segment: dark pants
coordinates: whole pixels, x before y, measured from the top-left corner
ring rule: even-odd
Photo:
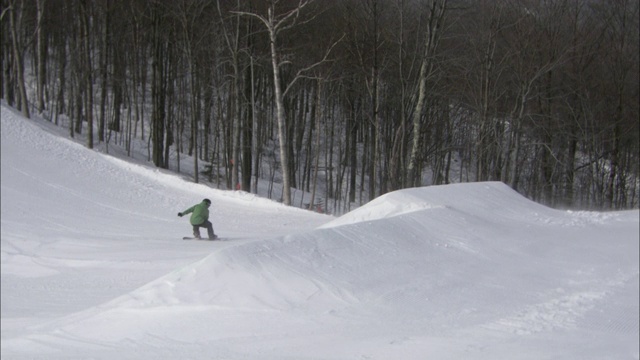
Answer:
[[[208,235],[209,239],[213,239],[217,236],[214,233],[211,222],[207,220],[203,223],[198,225],[193,225],[193,233],[196,238],[200,238],[200,233],[199,229],[200,227],[207,228]]]

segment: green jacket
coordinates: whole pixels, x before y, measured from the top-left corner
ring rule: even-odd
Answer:
[[[209,212],[207,204],[205,201],[193,206],[186,210],[182,212],[183,215],[191,213],[190,222],[193,225],[199,225],[203,223],[208,220],[209,216]]]

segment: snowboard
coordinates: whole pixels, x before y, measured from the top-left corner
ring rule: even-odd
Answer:
[[[184,236],[186,237],[183,237],[183,240],[196,240],[213,241],[224,240],[223,238],[217,237],[214,239],[209,239],[208,237],[204,237],[200,239],[196,239],[195,237]]]

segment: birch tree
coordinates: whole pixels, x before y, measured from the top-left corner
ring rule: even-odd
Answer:
[[[412,120],[413,126],[413,137],[407,170],[408,173],[406,186],[408,187],[420,185],[418,170],[419,153],[421,146],[420,138],[422,127],[422,116],[424,109],[427,92],[427,80],[432,72],[434,67],[434,62],[433,57],[438,45],[442,32],[442,28],[448,0],[434,0],[430,2],[429,14],[429,18],[426,31],[425,42],[421,62],[418,81],[417,100]]]
[[[280,68],[287,61],[283,60],[278,47],[278,37],[285,31],[311,19],[302,19],[301,15],[301,11],[306,7],[313,3],[313,0],[300,0],[297,6],[290,10],[287,10],[279,14],[276,8],[280,1],[276,0],[269,1],[266,16],[255,13],[245,12],[237,12],[240,14],[257,18],[266,28],[269,38],[269,46],[273,71],[274,87],[274,91],[276,106],[276,115],[278,131],[280,163],[282,171],[283,183],[283,203],[286,205],[291,205],[291,169],[289,168],[288,139],[286,132],[286,118],[284,102],[284,98],[297,80],[306,76],[307,72],[325,62],[331,50],[336,42],[328,49],[323,59],[318,62],[306,67],[300,69],[293,78],[286,86],[282,84]]]

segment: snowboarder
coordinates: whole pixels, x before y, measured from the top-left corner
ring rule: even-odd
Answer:
[[[178,216],[181,217],[187,214],[192,213],[190,218],[190,222],[193,227],[193,234],[196,239],[201,239],[199,227],[203,227],[207,228],[209,240],[213,240],[217,238],[212,227],[212,223],[208,220],[209,216],[209,209],[211,202],[209,199],[204,199],[201,203],[197,204],[182,212],[178,213]]]

